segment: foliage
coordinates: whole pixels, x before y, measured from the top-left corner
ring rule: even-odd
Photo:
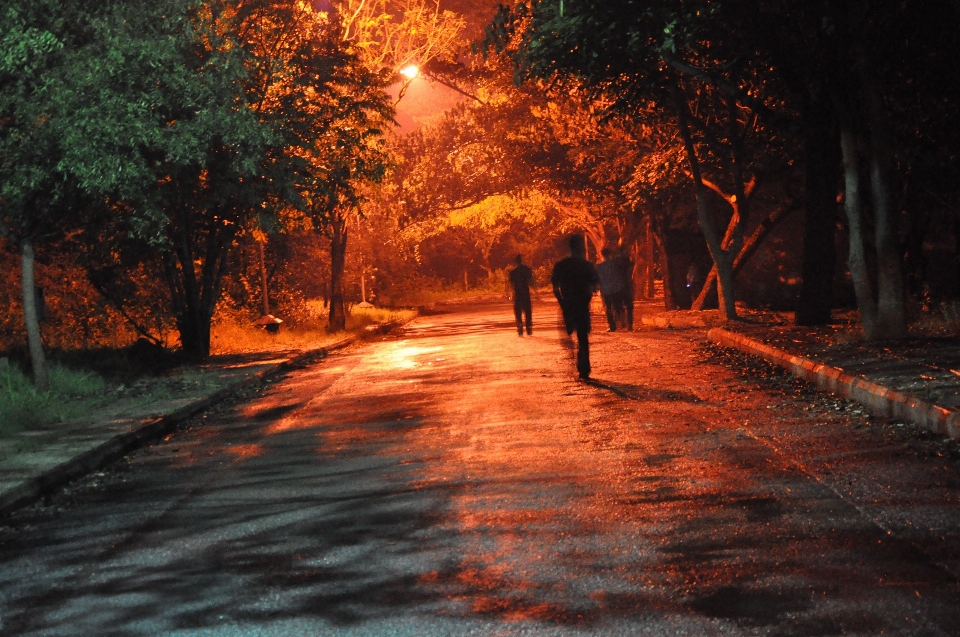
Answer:
[[[487,43],[514,59],[518,80],[587,90],[591,100],[614,112],[636,114],[652,105],[671,106],[685,140],[691,173],[696,183],[699,221],[722,276],[732,254],[725,254],[704,201],[699,175],[701,169],[729,167],[733,190],[711,178],[718,192],[726,191],[735,215],[746,218],[743,193],[733,192],[749,181],[749,166],[741,163],[765,154],[789,158],[789,137],[800,133],[806,167],[807,247],[810,254],[832,259],[832,250],[822,251],[816,245],[832,245],[834,188],[840,168],[837,125],[847,127],[858,148],[846,155],[860,154],[873,172],[863,183],[870,201],[847,198],[847,204],[857,208],[850,218],[852,269],[868,333],[902,335],[904,313],[898,272],[904,267],[891,226],[923,227],[923,212],[917,222],[890,221],[898,178],[894,165],[904,155],[890,138],[891,108],[897,108],[896,90],[906,90],[913,78],[929,78],[929,67],[941,68],[946,76],[957,72],[938,60],[957,43],[955,30],[935,27],[944,22],[925,11],[909,10],[903,5],[862,0],[841,5],[778,0],[763,2],[605,3],[544,0],[503,8],[488,32]],[[809,267],[806,259],[804,286],[815,277],[827,278],[826,293],[804,302],[829,303],[830,267]],[[710,100],[729,104],[729,133],[724,135],[720,108],[710,108]],[[867,261],[861,254],[865,247],[873,255],[876,290],[871,290]],[[911,68],[909,50],[927,56],[925,63]],[[764,130],[754,149],[746,148],[759,123]],[[846,170],[849,190],[858,170],[849,161]],[[731,252],[741,243],[742,230],[735,224]],[[954,16],[956,9],[941,2],[935,10]],[[828,311],[809,313],[815,321],[829,319]],[[875,228],[873,238],[860,235],[860,227]],[[899,101],[908,111],[913,100],[908,97]],[[881,315],[874,330],[875,305]],[[753,166],[754,177],[765,171]]]
[[[341,17],[344,40],[360,51],[365,63],[374,70],[387,69],[392,73],[396,73],[408,65],[425,66],[435,59],[447,56],[457,45],[457,39],[465,27],[464,19],[450,10],[440,10],[440,0],[339,0],[337,4]]]
[[[58,47],[23,27],[22,49],[44,60],[60,55],[45,65],[33,65],[47,73],[37,79],[20,72],[9,79],[43,86],[45,92],[19,90],[21,119],[6,118],[6,132],[43,130],[42,143],[20,144],[39,150],[33,155],[22,154],[1,168],[41,175],[30,179],[3,175],[4,203],[24,202],[18,219],[5,219],[5,228],[26,228],[25,224],[46,221],[65,232],[66,208],[85,213],[75,221],[74,243],[90,246],[86,260],[95,287],[119,308],[130,308],[132,274],[152,271],[165,279],[182,347],[194,356],[208,353],[209,323],[218,299],[230,249],[245,229],[308,222],[323,230],[338,210],[356,205],[360,184],[383,173],[386,159],[378,143],[391,112],[384,90],[389,73],[370,71],[342,40],[339,22],[304,3],[260,0],[199,4],[191,0],[173,0],[141,5],[116,1],[76,9],[83,20],[72,21],[80,35]],[[62,181],[74,200],[68,200],[54,186]],[[138,329],[146,335],[150,330],[141,319]],[[5,137],[11,146],[18,138],[11,133]],[[13,58],[2,67],[12,73]],[[40,22],[44,13],[30,14]]]

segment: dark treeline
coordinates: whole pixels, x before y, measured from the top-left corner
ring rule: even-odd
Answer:
[[[769,2],[618,2],[579,0],[538,0],[502,10],[487,35],[492,50],[513,60],[517,81],[537,87],[556,101],[568,102],[571,94],[600,113],[612,136],[633,136],[643,156],[608,183],[632,226],[648,226],[663,249],[668,300],[681,273],[670,267],[670,252],[686,249],[676,238],[692,208],[714,269],[708,280],[716,281],[720,304],[728,318],[736,316],[737,277],[764,234],[795,207],[803,212],[799,286],[794,304],[798,323],[812,325],[827,322],[844,278],[853,289],[865,332],[871,338],[905,336],[910,299],[929,305],[958,297],[957,112],[952,92],[957,83],[958,6],[949,2],[894,2],[863,0],[842,3],[776,0]],[[706,288],[695,302],[702,308],[712,292]],[[837,254],[848,254],[845,273]],[[626,232],[627,243],[642,232]]]

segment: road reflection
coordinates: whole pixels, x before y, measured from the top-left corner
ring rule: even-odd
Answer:
[[[421,347],[410,345],[408,340],[383,348],[373,356],[373,362],[382,367],[385,372],[409,370],[420,366],[424,363],[417,359],[431,353],[442,351],[443,347]]]

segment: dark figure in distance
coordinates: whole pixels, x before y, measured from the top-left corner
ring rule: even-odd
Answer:
[[[605,247],[600,251],[604,259],[596,268],[599,278],[600,293],[604,304],[609,331],[616,331],[617,325],[624,312],[622,297],[624,282],[622,275],[622,267],[613,256],[613,252],[610,247]]]
[[[524,326],[523,319],[525,318],[526,331],[528,335],[532,334],[532,310],[530,292],[533,275],[532,270],[522,262],[522,255],[517,254],[515,258],[516,266],[509,271],[509,278],[513,293],[514,311],[518,333],[522,336]]]
[[[590,365],[588,335],[590,331],[590,302],[599,285],[599,279],[596,268],[585,259],[586,251],[584,239],[582,235],[572,235],[569,240],[571,255],[555,264],[551,278],[554,293],[560,305],[566,331],[569,336],[576,330],[578,343],[577,362],[577,369],[581,378],[588,379],[591,371]]]
[[[634,264],[626,253],[621,251],[619,255],[615,257],[613,261],[618,267],[623,285],[618,299],[618,303],[624,316],[626,328],[632,332],[633,328],[634,291],[633,268]]]

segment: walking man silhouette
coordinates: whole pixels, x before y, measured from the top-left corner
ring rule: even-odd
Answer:
[[[530,293],[530,288],[533,276],[532,270],[522,262],[522,254],[517,254],[515,258],[516,266],[509,271],[509,278],[513,291],[514,311],[518,333],[522,337],[524,326],[523,318],[525,318],[526,334],[532,335],[532,307]]]
[[[583,236],[576,233],[569,238],[570,256],[561,260],[555,264],[551,278],[554,293],[560,305],[566,331],[569,336],[576,330],[578,347],[577,358],[577,369],[581,379],[589,379],[591,371],[588,336],[591,329],[590,318],[590,302],[599,285],[599,279],[596,268],[586,259],[586,248]]]
[[[622,312],[622,293],[624,285],[621,265],[613,258],[613,251],[608,247],[604,247],[601,251],[604,260],[596,266],[599,279],[600,292],[604,304],[608,326],[610,332],[616,331]]]

